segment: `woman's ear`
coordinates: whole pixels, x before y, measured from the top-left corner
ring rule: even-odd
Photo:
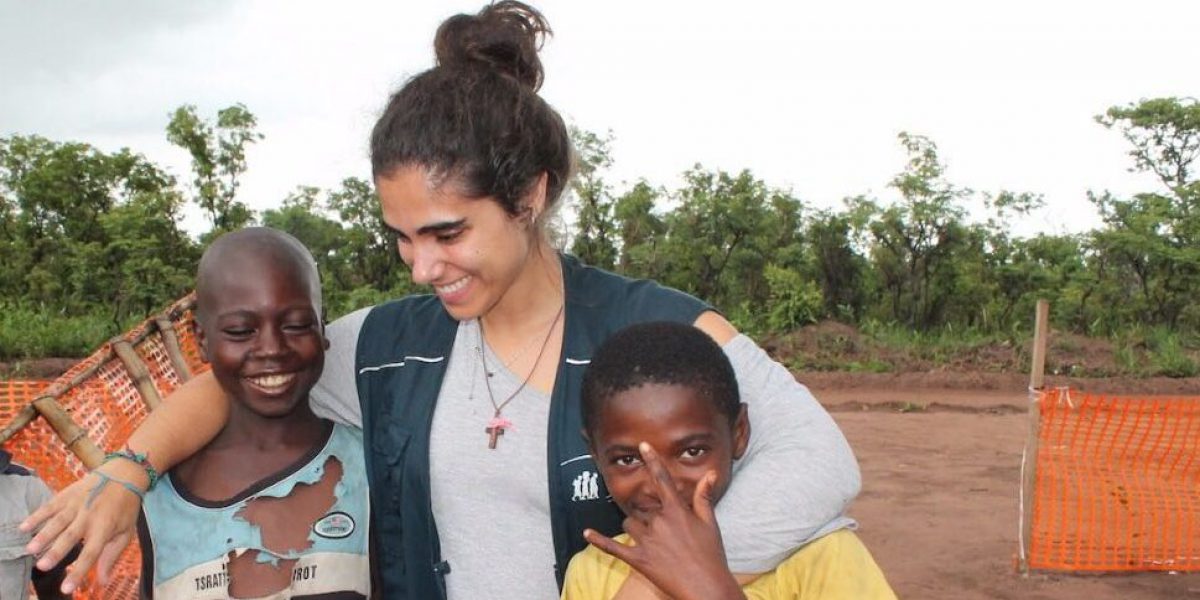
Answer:
[[[525,206],[530,224],[536,225],[539,219],[544,213],[548,203],[546,198],[548,186],[548,174],[544,171],[537,179],[531,187],[526,197]]]
[[[744,403],[740,403],[738,415],[733,426],[733,459],[740,459],[744,454],[748,446],[750,435],[750,424],[748,418],[748,406]]]

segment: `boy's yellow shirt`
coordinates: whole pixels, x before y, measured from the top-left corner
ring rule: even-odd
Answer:
[[[895,600],[895,595],[870,553],[854,533],[848,530],[839,530],[810,543],[797,551],[772,571],[743,586],[743,590],[749,600],[779,600],[784,599],[807,600]],[[562,600],[612,600],[631,574],[630,565],[590,545],[571,559],[565,579]],[[629,544],[629,536],[624,534],[615,538],[620,543]]]

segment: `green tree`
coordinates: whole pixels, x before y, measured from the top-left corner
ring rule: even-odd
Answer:
[[[614,240],[616,227],[613,217],[613,199],[607,183],[603,179],[604,171],[612,165],[611,153],[612,133],[607,133],[604,137],[572,126],[570,135],[577,151],[577,172],[571,186],[578,208],[574,239],[571,248],[572,253],[588,264],[611,270],[616,264],[618,252]]]
[[[652,186],[644,180],[640,180],[628,191],[617,198],[614,204],[614,217],[620,248],[619,271],[631,276],[658,279],[662,271],[658,250],[666,235],[666,225],[656,209],[664,194],[660,189]]]
[[[858,320],[863,314],[867,296],[867,286],[866,273],[869,267],[865,258],[854,249],[854,229],[853,219],[847,212],[839,213],[826,210],[816,214],[808,225],[807,243],[811,262],[824,304],[824,314],[850,320]]]
[[[936,145],[926,137],[902,133],[898,137],[909,154],[909,161],[904,171],[894,177],[890,184],[902,197],[895,204],[882,208],[860,199],[852,210],[872,215],[868,226],[872,239],[871,256],[889,305],[890,318],[920,329],[927,329],[941,322],[955,286],[955,265],[952,258],[956,249],[966,242],[967,234],[963,222],[965,211],[961,203],[972,191],[952,185],[944,176],[945,168],[938,157]]]
[[[1094,233],[1093,244],[1108,265],[1106,276],[1129,280],[1136,292],[1132,299],[1139,320],[1175,328],[1184,324],[1195,328],[1200,322],[1200,310],[1196,309],[1192,296],[1200,286],[1200,185],[1193,172],[1193,166],[1200,154],[1200,103],[1194,99],[1156,98],[1121,107],[1113,107],[1095,119],[1107,128],[1119,130],[1130,144],[1135,170],[1154,174],[1165,187],[1162,191],[1141,193],[1127,199],[1116,197],[1109,193],[1088,194],[1100,212],[1106,227]],[[1101,289],[1117,290],[1120,286],[1109,284]]]
[[[166,130],[168,142],[187,150],[192,159],[193,181],[196,202],[209,216],[214,227],[210,235],[239,228],[252,221],[254,215],[247,206],[236,199],[241,177],[247,167],[245,152],[248,145],[263,138],[256,130],[257,122],[255,117],[243,104],[237,104],[218,111],[215,123],[199,118],[195,105],[184,105],[174,111]]]
[[[108,154],[85,144],[53,142],[39,137],[14,136],[0,140],[0,218],[5,238],[0,245],[0,285],[8,302],[63,314],[101,313],[109,315],[116,328],[133,316],[141,316],[182,294],[181,273],[189,279],[195,257],[194,244],[178,227],[180,198],[173,178],[143,157],[125,149]]]
[[[762,307],[768,300],[770,289],[764,274],[768,264],[798,271],[804,254],[800,234],[802,204],[785,192],[773,190],[747,170],[734,175],[721,171],[709,171],[698,166],[684,174],[685,184],[676,194],[678,206],[663,217],[668,231],[660,247],[661,264],[660,281],[689,292],[726,310],[736,323],[750,330],[761,327]]]

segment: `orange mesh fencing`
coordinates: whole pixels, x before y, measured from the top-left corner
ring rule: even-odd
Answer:
[[[1031,506],[1021,514],[1029,529],[1027,562],[1030,569],[1099,572],[1140,571],[1200,571],[1200,398],[1139,398],[1085,394],[1064,388],[1043,392],[1033,408],[1039,412]]]
[[[8,425],[37,398],[52,396],[93,443],[105,452],[120,449],[149,411],[128,369],[113,351],[111,341],[53,381],[18,381],[0,382],[0,425]],[[81,460],[72,453],[45,418],[37,417],[16,431],[3,445],[21,463],[34,469],[52,489],[58,490],[82,476],[87,470]],[[129,341],[149,373],[156,390],[163,397],[188,378],[175,369],[164,337],[152,319],[118,338]],[[112,581],[102,588],[94,580],[84,592],[75,594],[76,599],[130,600],[138,598],[138,578],[141,566],[140,552],[135,541],[123,554],[117,565]],[[191,296],[171,306],[164,314],[178,338],[180,358],[193,375],[209,368],[200,359],[192,331]]]

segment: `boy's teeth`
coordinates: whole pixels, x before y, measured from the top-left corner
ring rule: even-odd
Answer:
[[[281,386],[291,381],[294,376],[293,374],[274,374],[258,377],[250,378],[251,382],[258,386],[268,388]]]
[[[452,293],[464,287],[470,278],[471,277],[465,277],[449,285],[437,287],[437,291],[440,293]]]

